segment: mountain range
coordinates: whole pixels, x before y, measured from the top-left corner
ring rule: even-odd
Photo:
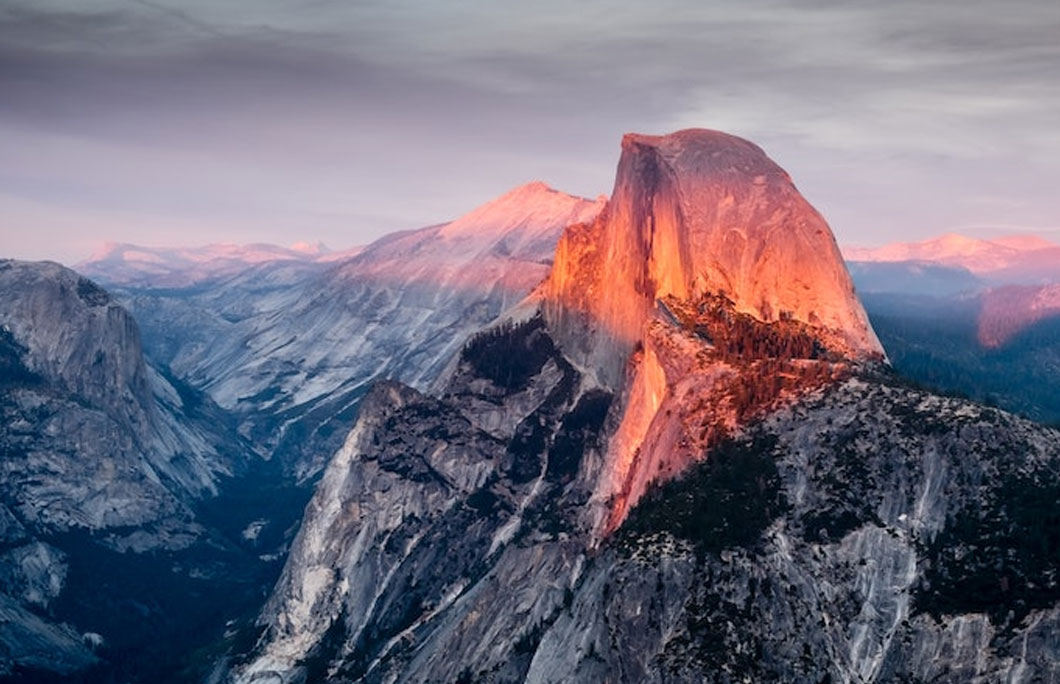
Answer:
[[[980,241],[957,238],[841,254],[826,222],[759,146],[716,131],[692,129],[663,136],[626,135],[611,198],[579,199],[537,182],[521,186],[454,221],[387,236],[366,247],[335,253],[319,246],[219,245],[186,250],[112,245],[78,267],[88,278],[51,263],[0,262],[0,468],[0,676],[16,681],[409,682],[785,681],[790,682],[1043,682],[1060,677],[1060,549],[1056,541],[1060,431],[954,394],[967,386],[990,394],[974,397],[1045,420],[1052,416],[1058,334],[1050,245],[1029,238]]]
[[[75,266],[78,272],[111,286],[161,288],[185,288],[230,277],[252,266],[276,261],[311,263],[326,263],[343,260],[356,255],[361,248],[352,248],[338,252],[332,251],[322,244],[301,242],[287,247],[261,243],[244,245],[234,244],[217,244],[188,248],[169,248],[149,247],[120,243],[107,243],[99,251]]]
[[[1034,234],[1007,235],[989,239],[979,239],[951,233],[917,243],[895,243],[876,248],[847,247],[843,252],[847,261],[876,263],[921,262],[966,269],[987,283],[998,284],[1042,284],[1060,280],[1060,245]]]
[[[125,265],[112,270],[107,261],[93,261],[93,268],[133,313],[142,327],[148,355],[240,417],[240,430],[270,458],[280,458],[300,481],[314,478],[340,443],[357,404],[374,380],[392,377],[426,389],[466,337],[523,297],[543,277],[563,227],[593,217],[602,203],[565,195],[537,181],[515,189],[452,222],[388,236],[338,261],[275,259],[263,261],[209,285],[172,288],[168,275],[158,280],[139,278],[135,286],[121,284]]]
[[[1060,423],[1060,375],[1060,346],[1056,345],[1060,322],[1060,306],[1056,292],[1060,277],[1060,246],[1036,236],[1009,236],[985,241],[952,234],[919,243],[900,243],[874,249],[847,248],[844,253],[865,307],[897,371],[926,385],[994,404],[1050,423]]]
[[[467,342],[437,395],[392,382],[376,384],[314,494],[280,580],[256,624],[223,665],[232,681],[471,681],[480,682],[669,681],[1025,681],[1056,676],[1058,619],[1055,544],[1042,517],[1054,520],[1060,433],[963,400],[941,398],[906,385],[889,370],[825,223],[763,152],[743,139],[692,129],[667,136],[626,136],[612,197],[596,219],[566,229],[548,278],[526,301]],[[778,264],[793,268],[790,279],[778,276]]]

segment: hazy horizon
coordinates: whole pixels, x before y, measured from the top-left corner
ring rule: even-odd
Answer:
[[[308,256],[334,254],[365,246],[371,242],[353,245],[332,245],[319,241],[312,242],[300,241],[285,244],[256,241],[242,242],[226,242],[228,241],[174,243],[126,242],[107,240],[102,242],[91,253],[68,263],[72,265],[101,257],[112,249],[124,246],[133,246],[157,250],[193,250],[214,247],[247,247],[262,246],[277,247],[303,254]],[[899,242],[916,242],[936,239],[948,234],[956,234],[988,241],[1006,237],[1029,235],[1037,236],[1060,246],[1060,229],[1039,229],[1020,226],[963,226],[956,229],[941,233],[926,235],[907,241],[886,241],[873,244],[867,244],[851,242],[839,242],[840,248],[863,247],[880,247]],[[395,231],[384,233],[382,237],[405,229],[395,229]],[[427,228],[438,224],[431,224],[410,229]]]
[[[609,193],[623,132],[661,133],[688,127],[716,128],[753,140],[789,172],[798,187],[827,219],[841,244],[875,245],[957,232],[984,238],[1007,231],[1058,238],[1060,207],[1053,186],[1060,170],[1060,134],[1054,125],[1060,106],[1060,6],[1045,0],[974,4],[947,2],[844,3],[714,2],[539,4],[501,9],[486,3],[365,2],[203,2],[13,0],[0,9],[0,148],[6,152],[0,187],[0,256],[79,262],[108,241],[160,246],[247,243],[323,242],[334,250],[367,243],[386,233],[448,221],[519,184],[539,179],[564,192],[591,197]]]

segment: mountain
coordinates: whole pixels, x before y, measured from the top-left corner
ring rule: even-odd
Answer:
[[[758,681],[1046,681],[1059,674],[1060,562],[1055,536],[1060,433],[989,407],[916,389],[889,370],[834,251],[803,273],[807,292],[768,272],[758,259],[778,250],[828,246],[830,234],[780,173],[760,173],[772,163],[746,141],[704,130],[626,138],[613,197],[595,221],[571,226],[563,235],[549,279],[512,312],[468,341],[435,396],[392,381],[375,385],[311,500],[282,575],[254,629],[220,665],[231,681],[435,682]],[[725,233],[736,246],[726,259],[683,247],[696,226]],[[752,298],[717,283],[736,281],[736,267],[761,286]],[[771,231],[753,232],[762,217],[788,217]],[[699,222],[724,210],[746,221]],[[678,277],[655,270],[654,264],[679,265]]]
[[[707,292],[729,297],[736,312],[748,314],[762,321],[791,320],[815,325],[833,348],[857,355],[879,353],[879,346],[861,309],[831,233],[820,215],[800,196],[787,175],[751,143],[704,131],[685,131],[665,137],[626,135],[613,197],[600,221],[584,230],[568,233],[557,251],[557,263],[549,278],[546,309],[553,320],[568,313],[584,314],[606,330],[605,336],[626,341],[626,348],[638,338],[656,300],[671,296],[689,300]],[[619,350],[620,365],[628,348]],[[709,144],[711,136],[718,136],[718,144]]]
[[[490,389],[474,399],[516,409],[510,422],[475,420],[468,395],[441,402],[400,386],[380,385],[367,400],[356,430],[327,470],[280,582],[262,617],[263,635],[252,657],[237,665],[238,681],[529,681],[891,681],[1046,680],[1055,673],[1058,624],[1055,543],[1048,540],[1055,517],[1059,433],[962,400],[944,399],[877,377],[844,381],[772,414],[735,441],[718,445],[680,478],[652,491],[623,526],[593,551],[588,531],[576,522],[589,494],[575,484],[596,466],[608,431],[608,395],[598,393],[554,403],[570,373],[549,353],[535,376],[502,395],[476,372],[467,381]],[[533,348],[542,328],[536,324],[515,336]],[[546,399],[522,421],[527,396]],[[466,362],[491,367],[473,351]]]
[[[145,362],[137,327],[131,316],[100,286],[57,264],[0,261],[0,463],[0,614],[0,673],[32,680],[46,671],[65,676],[79,670],[138,666],[126,649],[145,648],[151,658],[168,638],[179,644],[179,631],[194,628],[201,617],[249,597],[265,577],[253,560],[224,540],[197,511],[202,502],[216,496],[223,482],[244,470],[251,455],[225,414],[208,399]],[[183,592],[204,596],[216,593],[213,605],[174,601]],[[165,590],[156,587],[158,572],[165,573]]]
[[[738,321],[751,330],[766,323],[780,343],[809,341],[810,350],[797,356],[878,359],[884,355],[858,299],[828,225],[797,191],[787,174],[752,143],[713,131],[689,130],[666,136],[624,136],[613,196],[596,223],[567,231],[558,247],[555,265],[541,292],[543,317],[567,356],[611,393],[630,387],[623,418],[610,448],[595,499],[607,502],[607,527],[614,527],[657,474],[681,471],[708,441],[685,425],[675,426],[655,418],[694,395],[706,395],[725,384],[718,379],[724,363],[703,365],[697,346],[672,339],[675,320],[707,329],[706,338],[723,345]],[[697,416],[703,425],[733,420],[721,412],[715,417]],[[748,356],[737,339],[727,351],[738,357]],[[683,389],[668,402],[663,397],[672,385]],[[689,380],[702,375],[701,385]]]
[[[282,261],[309,262],[330,262],[354,256],[360,248],[336,252],[329,251],[323,244],[299,242],[287,248],[269,244],[216,244],[199,247],[183,248],[149,247],[120,243],[107,243],[95,254],[75,266],[76,270],[109,286],[165,288],[186,288],[233,275],[253,265]]]
[[[843,254],[849,262],[924,262],[964,268],[988,282],[1004,284],[1038,284],[1060,281],[1060,245],[1034,235],[1014,235],[985,240],[954,234],[946,234],[937,238],[915,243],[895,243],[877,248],[847,247]]]
[[[1060,317],[1060,284],[1043,286],[1008,286],[994,289],[984,296],[978,322],[978,337],[981,344],[989,348],[999,348],[1030,327],[1043,320]]]
[[[174,289],[152,282],[151,287],[119,288],[117,292],[142,325],[149,355],[242,419],[241,431],[269,457],[276,456],[299,480],[311,479],[320,473],[326,458],[338,448],[361,398],[375,379],[394,378],[424,389],[442,372],[466,338],[524,296],[545,277],[558,237],[567,224],[592,219],[604,203],[570,196],[536,181],[515,189],[450,223],[386,236],[349,258],[338,262],[272,261],[258,264],[208,286]]]
[[[946,297],[980,292],[988,289],[987,284],[966,268],[959,266],[948,266],[936,263],[915,261],[882,262],[860,261],[848,261],[847,266],[858,292],[862,295],[869,293],[886,293],[919,296]]]
[[[866,309],[896,371],[925,387],[987,403],[1049,424],[1060,424],[1060,316],[1046,317],[1028,324],[998,346],[987,346],[981,341],[984,303],[993,293],[934,297],[925,295],[870,292],[862,296]]]
[[[1013,236],[986,241],[950,235],[920,243],[892,245],[874,250],[846,249],[847,258],[872,259],[847,263],[871,321],[897,371],[923,385],[985,401],[1042,421],[1060,424],[1060,376],[1051,370],[1060,369],[1060,311],[1056,301],[1056,279],[1060,272],[1060,252],[1055,244],[1036,236]]]
[[[0,488],[0,615],[0,674],[31,682],[50,673],[86,681],[183,681],[200,677],[210,651],[245,612],[259,609],[263,589],[274,583],[295,521],[307,498],[291,473],[310,478],[323,459],[344,436],[327,424],[349,421],[368,381],[392,373],[426,385],[445,368],[465,337],[540,283],[563,226],[593,217],[601,205],[532,182],[451,223],[390,236],[369,247],[363,260],[302,246],[299,252],[263,245],[170,250],[117,246],[81,267],[112,282],[117,298],[82,276],[53,264],[3,262],[0,353],[4,423],[0,431],[0,461],[6,486]],[[138,326],[119,300],[136,312]],[[229,405],[220,407],[203,389]]]
[[[5,409],[12,412],[5,424],[6,445],[23,456],[7,463],[9,469],[4,479],[9,499],[33,523],[59,529],[82,527],[91,529],[140,524],[179,512],[179,501],[215,492],[218,477],[232,472],[234,464],[211,444],[211,439],[180,424],[186,401],[180,389],[144,362],[136,322],[106,292],[93,283],[56,264],[1,261],[0,284],[5,294],[0,310],[6,387]],[[62,482],[41,479],[40,472],[66,473]],[[97,457],[87,455],[83,449],[98,449]]]

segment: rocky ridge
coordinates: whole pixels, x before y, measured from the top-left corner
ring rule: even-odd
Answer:
[[[258,264],[204,290],[119,289],[119,294],[144,328],[149,353],[179,377],[210,395],[219,405],[242,416],[241,431],[269,457],[276,454],[299,480],[311,480],[320,474],[327,456],[339,447],[358,404],[373,381],[391,377],[425,390],[443,371],[466,338],[522,298],[546,276],[558,236],[568,224],[592,219],[604,203],[570,196],[537,181],[515,189],[449,223],[386,236],[347,259],[335,263],[283,261]]]
[[[722,439],[676,477],[649,487],[622,525],[598,543],[583,514],[616,424],[621,400],[595,388],[560,355],[539,318],[484,334],[466,347],[446,397],[432,398],[397,384],[379,384],[366,399],[356,427],[324,475],[278,586],[263,612],[252,652],[227,663],[236,682],[431,682],[760,681],[822,682],[984,681],[1033,682],[1056,677],[1060,588],[1055,538],[1059,433],[990,408],[909,388],[884,369],[863,368],[845,380],[834,378],[753,416],[735,439]]]

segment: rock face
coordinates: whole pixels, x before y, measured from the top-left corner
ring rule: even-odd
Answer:
[[[695,435],[709,426],[733,428],[738,418],[731,409],[692,411],[686,405],[700,403],[717,388],[730,385],[727,361],[703,365],[697,345],[676,344],[668,333],[672,326],[655,324],[658,306],[716,309],[710,299],[725,302],[723,317],[744,317],[796,335],[810,332],[821,350],[852,360],[883,359],[883,350],[870,327],[826,222],[798,193],[787,174],[752,143],[714,131],[688,130],[665,136],[625,135],[612,199],[595,223],[569,229],[558,247],[554,267],[539,294],[548,326],[569,358],[611,392],[627,388],[623,415],[594,489],[595,526],[603,532],[614,529],[653,480],[676,473],[698,458],[712,435]],[[628,363],[635,347],[641,351]]]
[[[685,258],[644,249],[639,270],[625,257],[647,241],[592,239],[623,214],[609,205],[596,223],[575,225],[564,235],[551,278],[512,314],[468,342],[436,398],[396,383],[379,384],[366,399],[354,428],[326,471],[249,649],[226,662],[229,679],[240,682],[408,682],[789,681],[793,682],[1050,681],[1059,673],[1060,560],[1055,537],[1060,433],[990,408],[913,389],[890,372],[842,277],[827,278],[853,307],[824,296],[814,310],[788,308],[782,292],[772,299],[775,316],[731,290],[714,290],[652,272],[652,262],[682,264]],[[691,138],[705,145],[747,145],[723,136],[693,132],[674,137],[686,153]],[[608,296],[603,283],[628,296],[629,313],[589,295]],[[716,197],[681,176],[679,164],[673,184],[691,196]],[[616,184],[616,197],[650,195],[629,178]],[[601,274],[639,273],[636,288]],[[688,239],[677,232],[648,243],[678,245]],[[639,205],[676,213],[663,197]],[[625,348],[623,374],[606,367]],[[754,196],[759,166],[752,167],[746,196]],[[752,244],[741,265],[770,248]],[[823,324],[847,317],[862,327]],[[638,229],[667,221],[627,222]]]
[[[652,316],[656,301],[668,297],[691,301],[705,294],[723,294],[733,302],[736,311],[763,321],[794,320],[811,325],[830,348],[855,358],[883,355],[855,293],[828,225],[798,193],[787,174],[752,143],[719,132],[696,129],[663,136],[625,135],[613,195],[605,211],[594,224],[569,231],[557,249],[556,262],[543,293],[548,322],[572,358],[603,373],[602,382],[612,387],[622,383],[626,358]]]
[[[111,558],[107,573],[116,578],[139,558],[182,552],[204,543],[209,535],[192,512],[196,501],[215,495],[219,480],[243,467],[248,451],[227,433],[215,407],[187,387],[170,380],[144,362],[137,328],[130,315],[96,284],[56,264],[6,261],[0,261],[0,436],[0,650],[0,673],[48,670],[64,675],[97,662],[95,633],[110,618],[97,612],[114,596],[110,582],[69,590],[70,582],[82,584],[90,567],[103,556]],[[181,572],[174,571],[172,582],[179,585]],[[140,612],[141,627],[152,619]],[[139,598],[131,588],[124,598]]]
[[[602,681],[966,682],[1049,682],[1058,676],[1060,588],[1054,576],[1059,560],[1053,532],[1058,491],[1053,475],[1060,461],[1056,431],[958,400],[945,399],[872,380],[852,380],[767,418],[744,438],[714,453],[685,480],[675,481],[644,502],[582,578],[568,607],[544,632],[523,680],[535,682]]]
[[[14,507],[23,523],[61,530],[77,527],[92,529],[141,524],[171,516],[181,509],[179,502],[214,492],[218,476],[230,473],[235,465],[229,456],[219,453],[212,437],[181,424],[182,398],[178,389],[144,362],[136,323],[120,305],[95,284],[55,264],[0,261],[0,286],[6,294],[0,308],[0,347],[5,381],[3,443],[11,456],[3,460],[4,499]]]
[[[234,675],[242,681],[315,680],[344,667],[352,678],[378,670],[378,677],[403,679],[411,642],[436,631],[436,619],[449,624],[421,666],[440,681],[456,681],[464,666],[443,654],[465,652],[473,660],[496,662],[510,652],[512,642],[529,632],[528,617],[537,625],[550,617],[563,600],[565,576],[584,563],[584,542],[562,501],[587,494],[577,483],[583,449],[594,448],[612,399],[606,392],[584,390],[579,375],[553,345],[540,316],[475,338],[462,353],[442,401],[395,383],[380,383],[364,401],[357,424],[328,467],[310,506],[280,581],[261,618],[262,635],[254,652],[233,662]],[[563,551],[543,553],[535,544],[515,544],[541,525]],[[508,594],[514,574],[524,579],[517,596]],[[519,609],[494,611],[489,605],[518,601]],[[544,454],[560,432],[556,459]]]
[[[447,395],[439,400],[395,384],[379,384],[365,402],[357,426],[324,475],[277,588],[260,619],[261,632],[252,653],[232,661],[232,680],[243,682],[406,682],[791,681],[900,682],[913,680],[1035,682],[1057,677],[1060,589],[1055,534],[1060,433],[969,402],[911,390],[882,370],[828,385],[750,423],[740,438],[715,445],[704,459],[643,498],[621,526],[599,544],[581,516],[616,420],[612,395],[596,390],[561,356],[538,318],[476,338],[463,354]]]
[[[351,258],[335,263],[284,260],[264,263],[207,287],[180,290],[122,289],[118,291],[144,328],[149,352],[178,375],[242,417],[242,431],[269,456],[278,455],[301,480],[316,476],[341,442],[359,402],[375,379],[396,378],[424,390],[438,377],[466,338],[530,292],[547,274],[557,239],[568,224],[591,220],[604,204],[567,195],[538,182],[521,186],[450,223],[384,237]]]

